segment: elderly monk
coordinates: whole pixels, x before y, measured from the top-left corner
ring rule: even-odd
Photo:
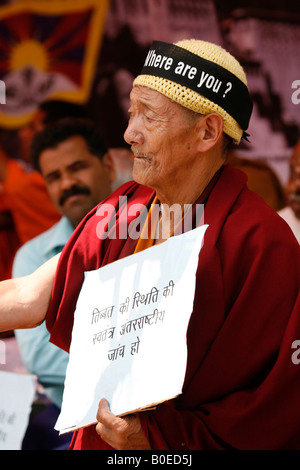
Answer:
[[[130,98],[130,118],[125,138],[134,152],[133,182],[125,184],[104,201],[115,209],[100,234],[96,208],[89,214],[77,229],[60,257],[46,319],[52,342],[68,351],[70,346],[75,306],[84,278],[84,271],[90,271],[163,241],[170,235],[178,233],[186,204],[204,204],[204,220],[208,224],[199,258],[196,279],[194,305],[187,332],[188,359],[182,394],[149,410],[123,417],[112,415],[105,397],[100,397],[97,424],[75,431],[71,449],[153,449],[157,450],[226,449],[300,449],[299,371],[292,357],[294,341],[300,338],[300,249],[287,224],[256,195],[247,188],[245,175],[226,163],[226,150],[230,142],[238,143],[245,138],[252,107],[244,71],[238,62],[220,46],[197,40],[187,40],[174,44],[153,42],[141,74],[136,78]],[[9,324],[7,312],[1,310],[0,325],[12,327],[12,321],[29,325],[41,321],[50,296],[56,262],[55,258],[37,274],[16,284],[18,299],[23,291],[28,298],[28,284],[39,278],[39,285],[32,299],[21,301],[19,306],[23,311],[30,300],[30,321],[16,311],[9,295],[11,284],[3,285],[4,298],[14,315]],[[148,213],[154,205],[160,204],[161,209],[157,217],[152,218],[148,239],[130,236],[129,228],[137,216],[130,211],[137,203],[144,206]],[[179,209],[170,220],[167,208],[172,205]],[[129,237],[117,237],[126,222]]]

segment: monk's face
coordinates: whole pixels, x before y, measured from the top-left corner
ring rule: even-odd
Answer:
[[[62,142],[55,147],[44,150],[39,157],[39,164],[41,172],[45,180],[49,194],[54,204],[62,215],[66,216],[70,220],[75,228],[83,217],[101,201],[108,196],[111,190],[111,185],[114,175],[114,171],[109,154],[106,154],[101,160],[90,152],[85,140],[80,136],[74,136]]]
[[[288,202],[290,206],[294,212],[296,217],[300,220],[300,146],[299,151],[295,153],[292,157],[290,161],[290,175],[288,184],[287,189]]]
[[[196,137],[193,122],[195,118],[192,113],[155,90],[139,86],[133,88],[130,97],[129,122],[128,127],[124,135],[126,142],[130,144],[134,155],[133,172],[133,177],[136,182],[155,189],[157,194],[162,193],[171,194],[181,186],[186,186],[189,180],[189,175],[198,156],[194,144]]]

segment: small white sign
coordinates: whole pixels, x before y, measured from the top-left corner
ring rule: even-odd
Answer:
[[[34,376],[25,374],[19,374],[10,372],[0,371],[0,450],[20,450],[25,432],[28,424],[31,407],[35,394],[35,381]]]
[[[185,375],[187,358],[186,333],[193,307],[196,273],[200,251],[207,226],[203,226],[184,234],[173,237],[163,243],[110,264],[99,269],[85,273],[85,279],[78,300],[74,317],[70,355],[66,377],[62,409],[55,428],[61,432],[67,432],[96,422],[96,416],[99,402],[102,397],[107,399],[114,414],[122,415],[151,406],[174,397],[181,393]]]

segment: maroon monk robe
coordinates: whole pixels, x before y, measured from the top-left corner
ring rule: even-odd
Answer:
[[[229,165],[224,167],[205,204],[204,222],[210,225],[206,231],[197,270],[194,306],[187,333],[188,359],[183,392],[177,399],[159,405],[156,410],[140,413],[143,428],[153,449],[159,450],[170,449],[300,449],[300,367],[292,363],[292,342],[300,338],[300,248],[286,223],[256,195],[246,188],[246,176]],[[47,316],[47,326],[51,333],[51,341],[65,349],[69,348],[76,302],[83,280],[83,271],[91,270],[133,253],[137,240],[112,239],[100,240],[96,234],[98,219],[93,210],[77,229],[64,250],[59,263],[51,302]],[[149,206],[154,196],[153,190],[129,182],[106,200],[117,208],[120,194],[128,195],[127,206],[138,202]],[[96,433],[94,425],[74,433],[71,449],[111,449]]]

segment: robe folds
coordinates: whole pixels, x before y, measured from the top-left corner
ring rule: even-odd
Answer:
[[[294,341],[300,340],[300,248],[289,227],[262,199],[247,188],[245,175],[226,164],[205,201],[204,223],[208,224],[198,262],[194,306],[187,333],[188,360],[182,394],[177,398],[161,404],[154,410],[145,411],[140,414],[142,426],[153,450],[236,449],[247,450],[300,449],[300,366],[292,358]],[[102,240],[97,237],[98,219],[95,208],[77,228],[63,252],[58,267],[50,305],[46,319],[52,342],[65,350],[69,350],[75,306],[82,285],[84,272],[95,269],[133,253],[137,240],[129,237],[125,239],[109,238]],[[119,204],[119,195],[127,195],[127,206],[139,203],[149,207],[155,195],[151,189],[130,182],[117,189],[106,201],[116,207],[115,228],[122,223],[122,209]],[[71,449],[111,449],[97,434],[93,425],[74,433]]]

